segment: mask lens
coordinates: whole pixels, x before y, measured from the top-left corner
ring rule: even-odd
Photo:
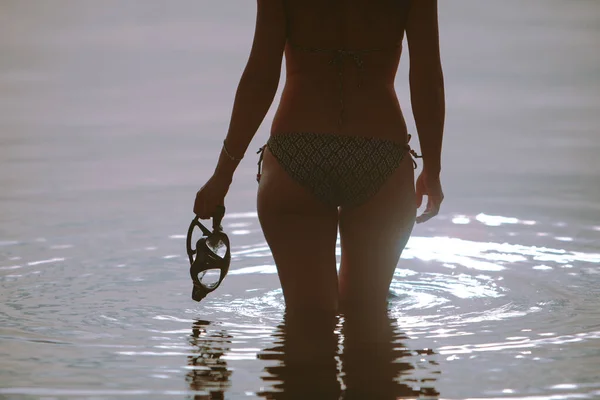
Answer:
[[[220,269],[209,269],[201,272],[197,275],[199,281],[202,286],[209,290],[215,288],[219,282],[221,272]]]
[[[206,245],[209,250],[215,255],[220,258],[224,258],[227,252],[227,245],[222,239],[221,235],[216,235],[210,236],[206,239]]]

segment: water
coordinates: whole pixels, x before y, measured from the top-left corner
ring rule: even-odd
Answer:
[[[600,318],[597,310],[600,291],[600,141],[596,133],[600,123],[600,57],[595,50],[600,32],[600,3],[540,0],[491,2],[460,0],[440,4],[443,59],[446,76],[448,112],[443,177],[447,198],[440,217],[416,228],[396,272],[390,296],[390,320],[381,319],[353,325],[353,321],[311,321],[305,337],[283,323],[283,303],[273,262],[255,215],[255,158],[250,150],[234,179],[223,224],[233,243],[232,270],[220,288],[200,304],[193,303],[184,240],[195,192],[210,174],[227,125],[235,88],[247,57],[254,23],[254,2],[240,2],[235,8],[206,1],[155,2],[69,1],[26,4],[14,0],[0,3],[0,398],[228,398],[275,398],[278,390],[313,396],[319,390],[335,398],[344,389],[348,398],[375,398],[379,395],[449,399],[535,399],[600,398]],[[405,61],[397,79],[404,112],[410,116]],[[257,149],[267,138],[269,125],[264,123],[250,147]]]

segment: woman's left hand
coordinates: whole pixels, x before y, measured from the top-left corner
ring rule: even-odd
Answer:
[[[224,204],[224,200],[231,183],[231,179],[214,174],[197,193],[196,196],[193,211],[200,219],[210,219],[215,214],[217,207]]]

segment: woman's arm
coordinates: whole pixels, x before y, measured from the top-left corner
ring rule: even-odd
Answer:
[[[215,171],[211,177],[196,194],[194,205],[194,213],[202,219],[207,219],[213,216],[218,206],[223,204],[235,171],[249,144],[263,120],[271,105],[277,89],[280,77],[283,52],[286,41],[286,21],[283,4],[283,0],[257,0],[257,18],[254,38],[250,56],[238,86],[235,98],[228,132],[223,145]]]
[[[437,0],[413,0],[407,27],[407,39],[409,47],[410,67],[409,79],[410,83],[411,102],[424,162],[424,167],[429,177],[439,177],[441,168],[441,152],[445,113],[445,106],[444,83],[440,55],[437,4]]]
[[[423,157],[424,167],[416,182],[416,199],[417,207],[421,206],[424,195],[427,195],[427,205],[425,211],[415,219],[417,223],[422,223],[437,215],[444,197],[440,181],[441,163],[441,153],[445,114],[445,100],[443,75],[440,57],[437,0],[413,0],[407,27],[407,39],[409,47],[410,67],[409,77],[410,83],[411,102]]]
[[[225,141],[226,150],[222,149],[215,172],[221,178],[231,181],[235,170],[246,151],[251,141],[269,109],[272,103],[278,87],[280,76],[283,53],[286,41],[286,21],[283,0],[257,0],[257,17],[254,38],[250,56],[238,86],[234,102],[232,114],[227,135]]]

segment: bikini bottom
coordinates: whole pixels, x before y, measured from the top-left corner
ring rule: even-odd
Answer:
[[[375,195],[400,164],[407,152],[416,156],[408,144],[403,145],[389,140],[369,137],[301,132],[271,135],[266,145],[260,148],[259,173],[256,179],[260,179],[260,175],[263,151],[266,146],[289,176],[305,187],[321,201],[328,205],[350,207],[357,206],[365,202],[371,197]]]

